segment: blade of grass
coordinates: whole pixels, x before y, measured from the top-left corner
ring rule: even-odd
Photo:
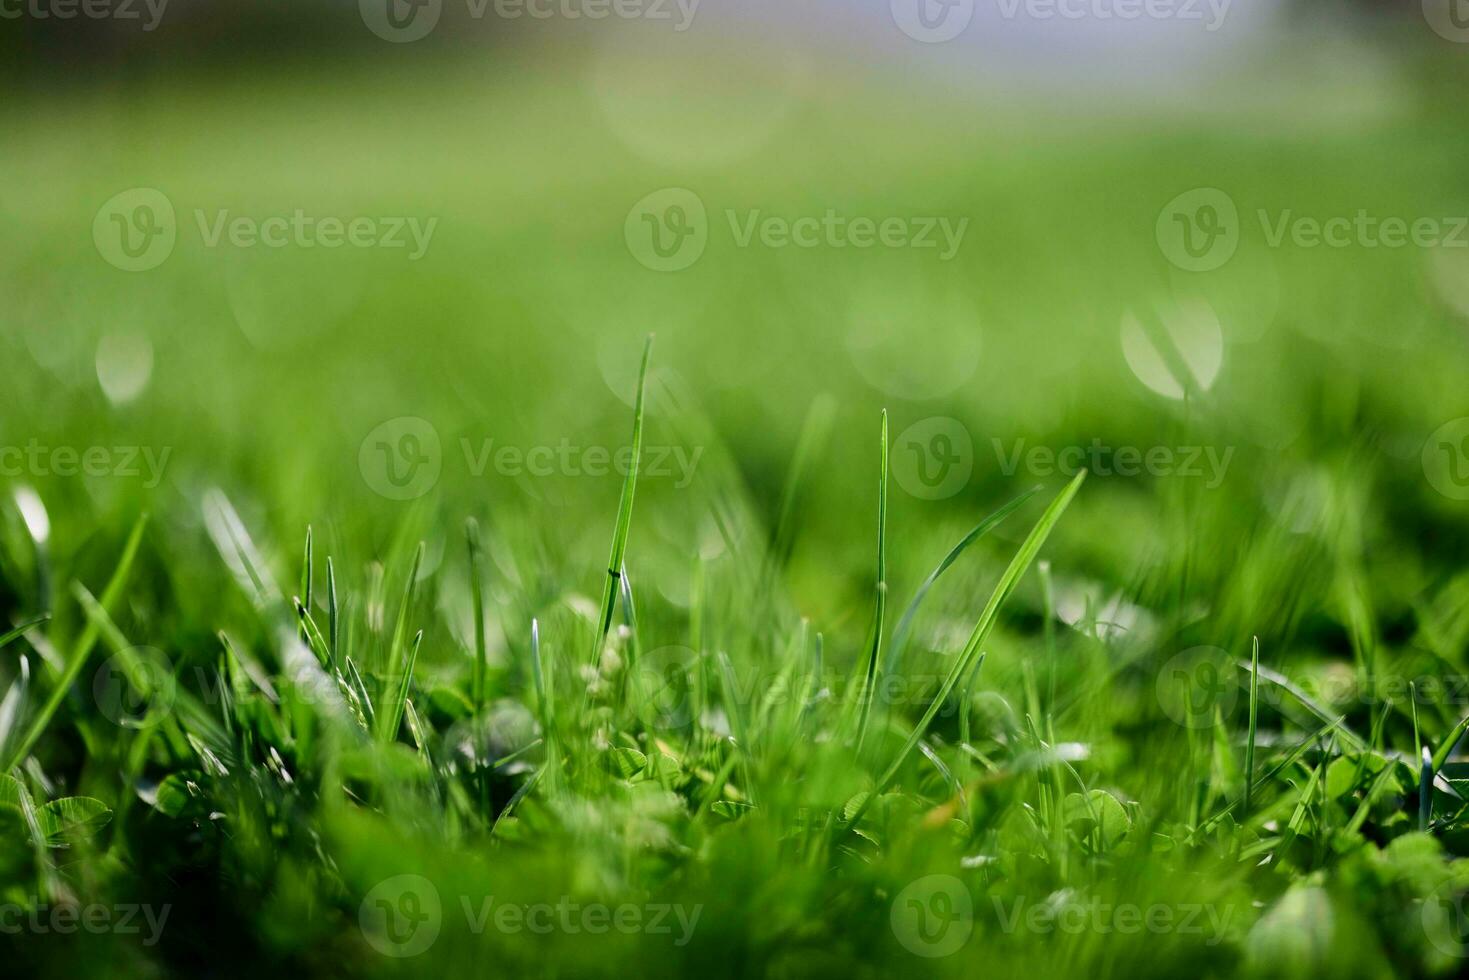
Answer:
[[[98,625],[90,619],[74,645],[63,674],[57,679],[50,695],[32,722],[26,733],[0,769],[10,771],[26,757],[42,734],[83,667],[98,637]],[[143,514],[136,521],[125,544],[118,563],[103,593],[100,604],[103,609],[114,607],[120,598],[140,546],[148,515]]]
[[[771,559],[776,569],[783,568],[787,563],[794,545],[795,533],[794,517],[805,475],[810,463],[820,451],[828,437],[834,413],[834,402],[829,396],[821,395],[812,402],[802,428],[783,490],[774,534]]]
[[[402,684],[404,675],[403,659],[409,618],[418,575],[426,550],[424,542],[420,542],[416,549],[404,588],[390,646],[386,678],[389,685]],[[391,701],[377,715],[382,724],[378,733],[380,741],[390,742],[396,738],[402,709],[401,701],[394,705]]]
[[[1252,664],[1249,697],[1249,711],[1245,769],[1245,779],[1241,809],[1241,821],[1248,819],[1251,809],[1254,774],[1258,711],[1259,649],[1259,638],[1254,636],[1252,651]]]
[[[617,582],[622,566],[631,522],[636,482],[640,459],[643,431],[646,378],[653,342],[651,333],[646,340],[641,363],[635,403],[631,458],[621,493],[617,518],[607,566],[600,606],[598,630],[588,662],[593,664],[597,662],[612,620],[614,603],[618,592]]]
[[[938,580],[968,548],[995,528],[1032,496],[1039,491],[1040,487],[1036,487],[1016,497],[989,515],[966,534],[949,552],[918,588],[899,620],[890,646],[883,674],[890,675],[897,670],[902,654],[905,650],[913,619],[925,597]]]
[[[380,734],[384,741],[391,742],[396,740],[402,720],[420,645],[423,638],[423,630],[418,630],[408,648],[401,675],[390,675],[390,679],[396,679],[397,687],[391,694],[385,706],[387,710],[380,717],[385,720]]]
[[[1437,773],[1443,767],[1456,744],[1469,728],[1469,715],[1466,715],[1451,731],[1432,756],[1433,771]]]
[[[472,517],[466,521],[466,532],[474,629],[475,657],[472,674],[472,702],[477,713],[483,708],[487,670],[487,658],[484,619],[483,591],[481,577],[481,547],[478,523]]]
[[[19,625],[6,633],[0,635],[0,648],[3,648],[21,636],[28,630],[49,620],[50,614],[43,614],[35,618]]]
[[[1435,772],[1431,755],[1425,746],[1421,754],[1422,762],[1420,772],[1419,801],[1419,831],[1427,831],[1431,820],[1432,806],[1432,786]]]
[[[862,750],[871,716],[871,707],[879,674],[878,670],[882,644],[887,596],[886,556],[887,493],[889,461],[888,413],[883,409],[881,420],[877,534],[875,601],[870,647],[866,661],[865,677],[859,691],[859,715],[855,748],[859,755]]]
[[[964,675],[997,621],[999,611],[1033,561],[1079,489],[1087,474],[1084,468],[1050,504],[1021,546],[1002,576],[980,616],[965,648],[949,671],[940,689],[896,756],[853,818],[845,824],[849,828],[855,826],[870,802],[886,790],[917,743],[923,736],[953,689]]]
[[[326,564],[328,592],[328,627],[330,648],[334,662],[340,659],[339,634],[340,627],[338,594],[333,560],[329,555]]]

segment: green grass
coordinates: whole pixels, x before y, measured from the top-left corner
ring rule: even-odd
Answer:
[[[593,93],[521,52],[498,61],[327,76],[334,121],[309,121],[300,77],[261,80],[247,104],[223,81],[146,90],[122,109],[104,95],[8,104],[0,163],[31,191],[0,203],[29,233],[0,239],[2,445],[170,447],[164,478],[0,476],[0,908],[168,906],[159,941],[121,930],[5,934],[17,970],[151,976],[279,972],[336,976],[1386,976],[1454,973],[1450,898],[1469,885],[1469,771],[1454,746],[1469,722],[1467,505],[1435,490],[1421,463],[1428,435],[1463,414],[1469,333],[1419,251],[1266,249],[1252,209],[1440,215],[1461,210],[1462,114],[1431,69],[1402,78],[1418,111],[1353,116],[1354,129],[1297,132],[1250,103],[1206,122],[1148,117],[1098,127],[932,93],[922,113],[886,79],[832,101],[790,79],[770,134],[746,120],[645,119],[638,135],[686,154],[654,162]],[[214,252],[184,238],[160,269],[129,275],[102,263],[86,233],[97,205],[130,185],[163,188],[188,223],[190,208],[440,216],[434,247],[414,265],[384,254]],[[725,208],[820,214],[828,206],[850,213],[971,215],[970,236],[951,265],[915,253],[737,248],[721,230]],[[1186,403],[1159,396],[1130,370],[1118,337],[1123,314],[1176,292],[1206,296],[1223,321],[1223,370]],[[1159,207],[1194,186],[1226,187],[1248,218],[1239,256],[1219,274],[1180,274],[1152,240]],[[664,185],[695,189],[711,214],[707,254],[677,275],[643,269],[622,242],[628,206]],[[1223,479],[1006,466],[1014,448],[1087,446],[1231,449]],[[438,480],[409,501],[378,493],[360,450],[377,425],[404,416],[428,420],[440,440]],[[909,429],[933,417],[958,421],[973,440],[972,475],[948,497],[917,494]],[[149,338],[153,373],[137,398],[113,402],[97,385],[97,343],[111,333]],[[565,443],[632,464],[511,472],[494,453]],[[606,906],[610,927],[590,932],[580,910]],[[229,136],[200,136],[200,119],[230,119]],[[516,918],[550,907],[547,932]]]

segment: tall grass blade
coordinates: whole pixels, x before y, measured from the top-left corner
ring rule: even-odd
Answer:
[[[1259,637],[1253,637],[1251,679],[1249,693],[1249,709],[1244,788],[1241,809],[1241,820],[1248,819],[1251,809],[1254,774],[1258,711],[1259,649]]]
[[[887,502],[889,459],[888,416],[885,409],[882,413],[880,443],[880,469],[879,473],[875,602],[870,648],[866,660],[866,672],[860,689],[859,718],[857,729],[856,752],[861,753],[870,720],[872,704],[875,694],[885,621],[887,594],[886,569],[887,565],[886,546]]]
[[[25,735],[13,750],[8,753],[1,769],[8,772],[24,759],[45,729],[85,664],[91,651],[97,640],[99,631],[95,620],[89,620],[74,645],[62,675],[57,679],[49,697],[33,720]],[[100,604],[104,609],[114,607],[121,596],[140,546],[148,515],[143,514],[135,522],[110,580],[104,589]]]
[[[16,627],[0,635],[0,650],[21,636],[28,630],[49,620],[50,614],[43,614]]]
[[[907,644],[909,632],[914,618],[925,597],[939,579],[969,547],[994,529],[1041,488],[1036,487],[1016,497],[988,516],[968,532],[949,552],[918,588],[899,620],[893,636],[883,673],[890,676],[897,669]]]
[[[1002,576],[980,616],[966,646],[948,672],[940,688],[922,717],[858,811],[845,826],[854,827],[871,801],[881,795],[896,777],[907,757],[927,731],[933,720],[974,659],[994,626],[1000,610],[1034,559],[1078,491],[1087,474],[1084,468],[1050,504],[1021,546]]]
[[[631,459],[621,492],[618,513],[603,585],[597,633],[588,663],[596,663],[612,621],[613,610],[618,591],[617,581],[621,570],[631,523],[635,489],[642,447],[646,378],[653,342],[651,333],[646,340],[641,363],[635,403]]]
[[[485,633],[483,591],[481,575],[481,543],[478,523],[471,517],[466,523],[466,534],[469,566],[472,609],[474,620],[474,661],[472,673],[472,701],[477,712],[483,709],[487,671],[487,655]]]

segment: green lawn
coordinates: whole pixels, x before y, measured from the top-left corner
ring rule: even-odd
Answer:
[[[1356,88],[1306,82],[1281,106],[1242,89],[1197,112],[1037,109],[852,68],[731,60],[727,73],[504,50],[491,57],[292,67],[277,74],[144,75],[122,90],[25,91],[2,107],[0,239],[0,755],[0,930],[20,970],[130,975],[693,976],[1420,975],[1460,970],[1469,802],[1451,732],[1469,712],[1469,331],[1469,242],[1459,64],[1432,51]],[[1172,246],[1170,201],[1212,187],[1237,211],[1238,249],[1217,268]],[[687,81],[687,100],[652,98],[669,77]]]

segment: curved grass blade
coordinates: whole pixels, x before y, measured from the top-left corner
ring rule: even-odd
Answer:
[[[1259,637],[1253,637],[1251,679],[1249,694],[1249,711],[1244,790],[1241,806],[1241,820],[1248,819],[1250,813],[1254,780],[1255,750],[1257,731],[1259,663]]]
[[[878,678],[878,670],[882,644],[887,595],[886,564],[886,536],[889,457],[888,417],[885,409],[882,413],[880,444],[880,467],[878,495],[877,557],[874,618],[865,676],[859,692],[859,706],[860,714],[857,728],[856,749],[860,754],[864,742],[871,715],[871,707]]]
[[[472,517],[466,521],[466,534],[469,565],[472,608],[474,619],[475,660],[473,666],[471,700],[477,712],[483,708],[487,670],[487,657],[485,633],[483,593],[481,577],[481,547],[478,523]]]
[[[826,444],[834,414],[834,401],[828,395],[820,395],[812,403],[805,418],[782,494],[773,540],[771,562],[776,569],[782,568],[787,564],[794,545],[795,535],[794,517],[806,474],[811,462]]]
[[[646,340],[641,363],[635,405],[631,460],[622,488],[617,518],[601,597],[598,632],[588,662],[596,664],[612,620],[614,604],[618,593],[617,581],[622,567],[630,527],[636,482],[640,459],[643,431],[646,378],[653,342],[651,333]]]
[[[338,594],[333,559],[328,555],[326,566],[328,593],[328,628],[330,648],[334,660],[340,657],[339,642],[339,607]]]
[[[389,684],[399,684],[405,697],[407,678],[411,675],[412,657],[416,656],[417,644],[416,639],[406,669],[403,664],[409,616],[416,587],[416,583],[426,549],[425,544],[421,541],[417,546],[404,588],[390,646],[386,677]],[[382,724],[378,732],[379,739],[388,743],[396,738],[402,712],[402,701],[390,693],[388,702],[379,713],[378,718]]]
[[[378,717],[384,720],[380,735],[384,741],[393,742],[397,737],[402,721],[419,649],[423,636],[423,631],[419,629],[408,648],[401,675],[389,675],[389,683],[396,681],[397,687],[390,693],[385,712]]]
[[[44,614],[18,626],[11,630],[0,635],[0,648],[3,648],[21,636],[28,630],[49,620],[50,614]]]
[[[1259,667],[1258,672],[1260,677],[1290,694],[1294,699],[1323,722],[1334,725],[1342,719],[1332,717],[1329,711],[1284,675],[1269,668]],[[1368,748],[1367,742],[1342,724],[1337,729],[1337,737],[1349,748],[1355,751],[1361,751]],[[1241,660],[1237,663],[1241,668],[1253,673],[1258,668]],[[1466,718],[1459,730],[1461,735],[1465,727],[1469,727],[1469,718]]]
[[[896,777],[904,761],[927,731],[933,720],[974,659],[996,623],[1000,609],[1012,593],[1079,489],[1087,474],[1084,468],[1051,503],[1031,531],[1005,571],[980,616],[965,648],[947,674],[943,683],[920,720],[854,817],[844,825],[849,828],[856,826],[871,800],[881,795]]]
[[[918,588],[902,615],[895,630],[883,674],[891,674],[897,669],[901,656],[905,649],[912,622],[923,600],[940,577],[970,546],[990,532],[1041,488],[1036,487],[1016,497],[992,513],[968,532],[949,552]]]
[[[99,634],[99,629],[95,620],[89,619],[73,648],[64,671],[55,684],[49,697],[35,717],[25,735],[14,749],[8,753],[5,763],[0,769],[9,771],[22,761],[34,746],[84,666]],[[148,515],[142,514],[134,524],[113,574],[103,592],[100,604],[103,609],[114,607],[121,596],[140,546]]]

